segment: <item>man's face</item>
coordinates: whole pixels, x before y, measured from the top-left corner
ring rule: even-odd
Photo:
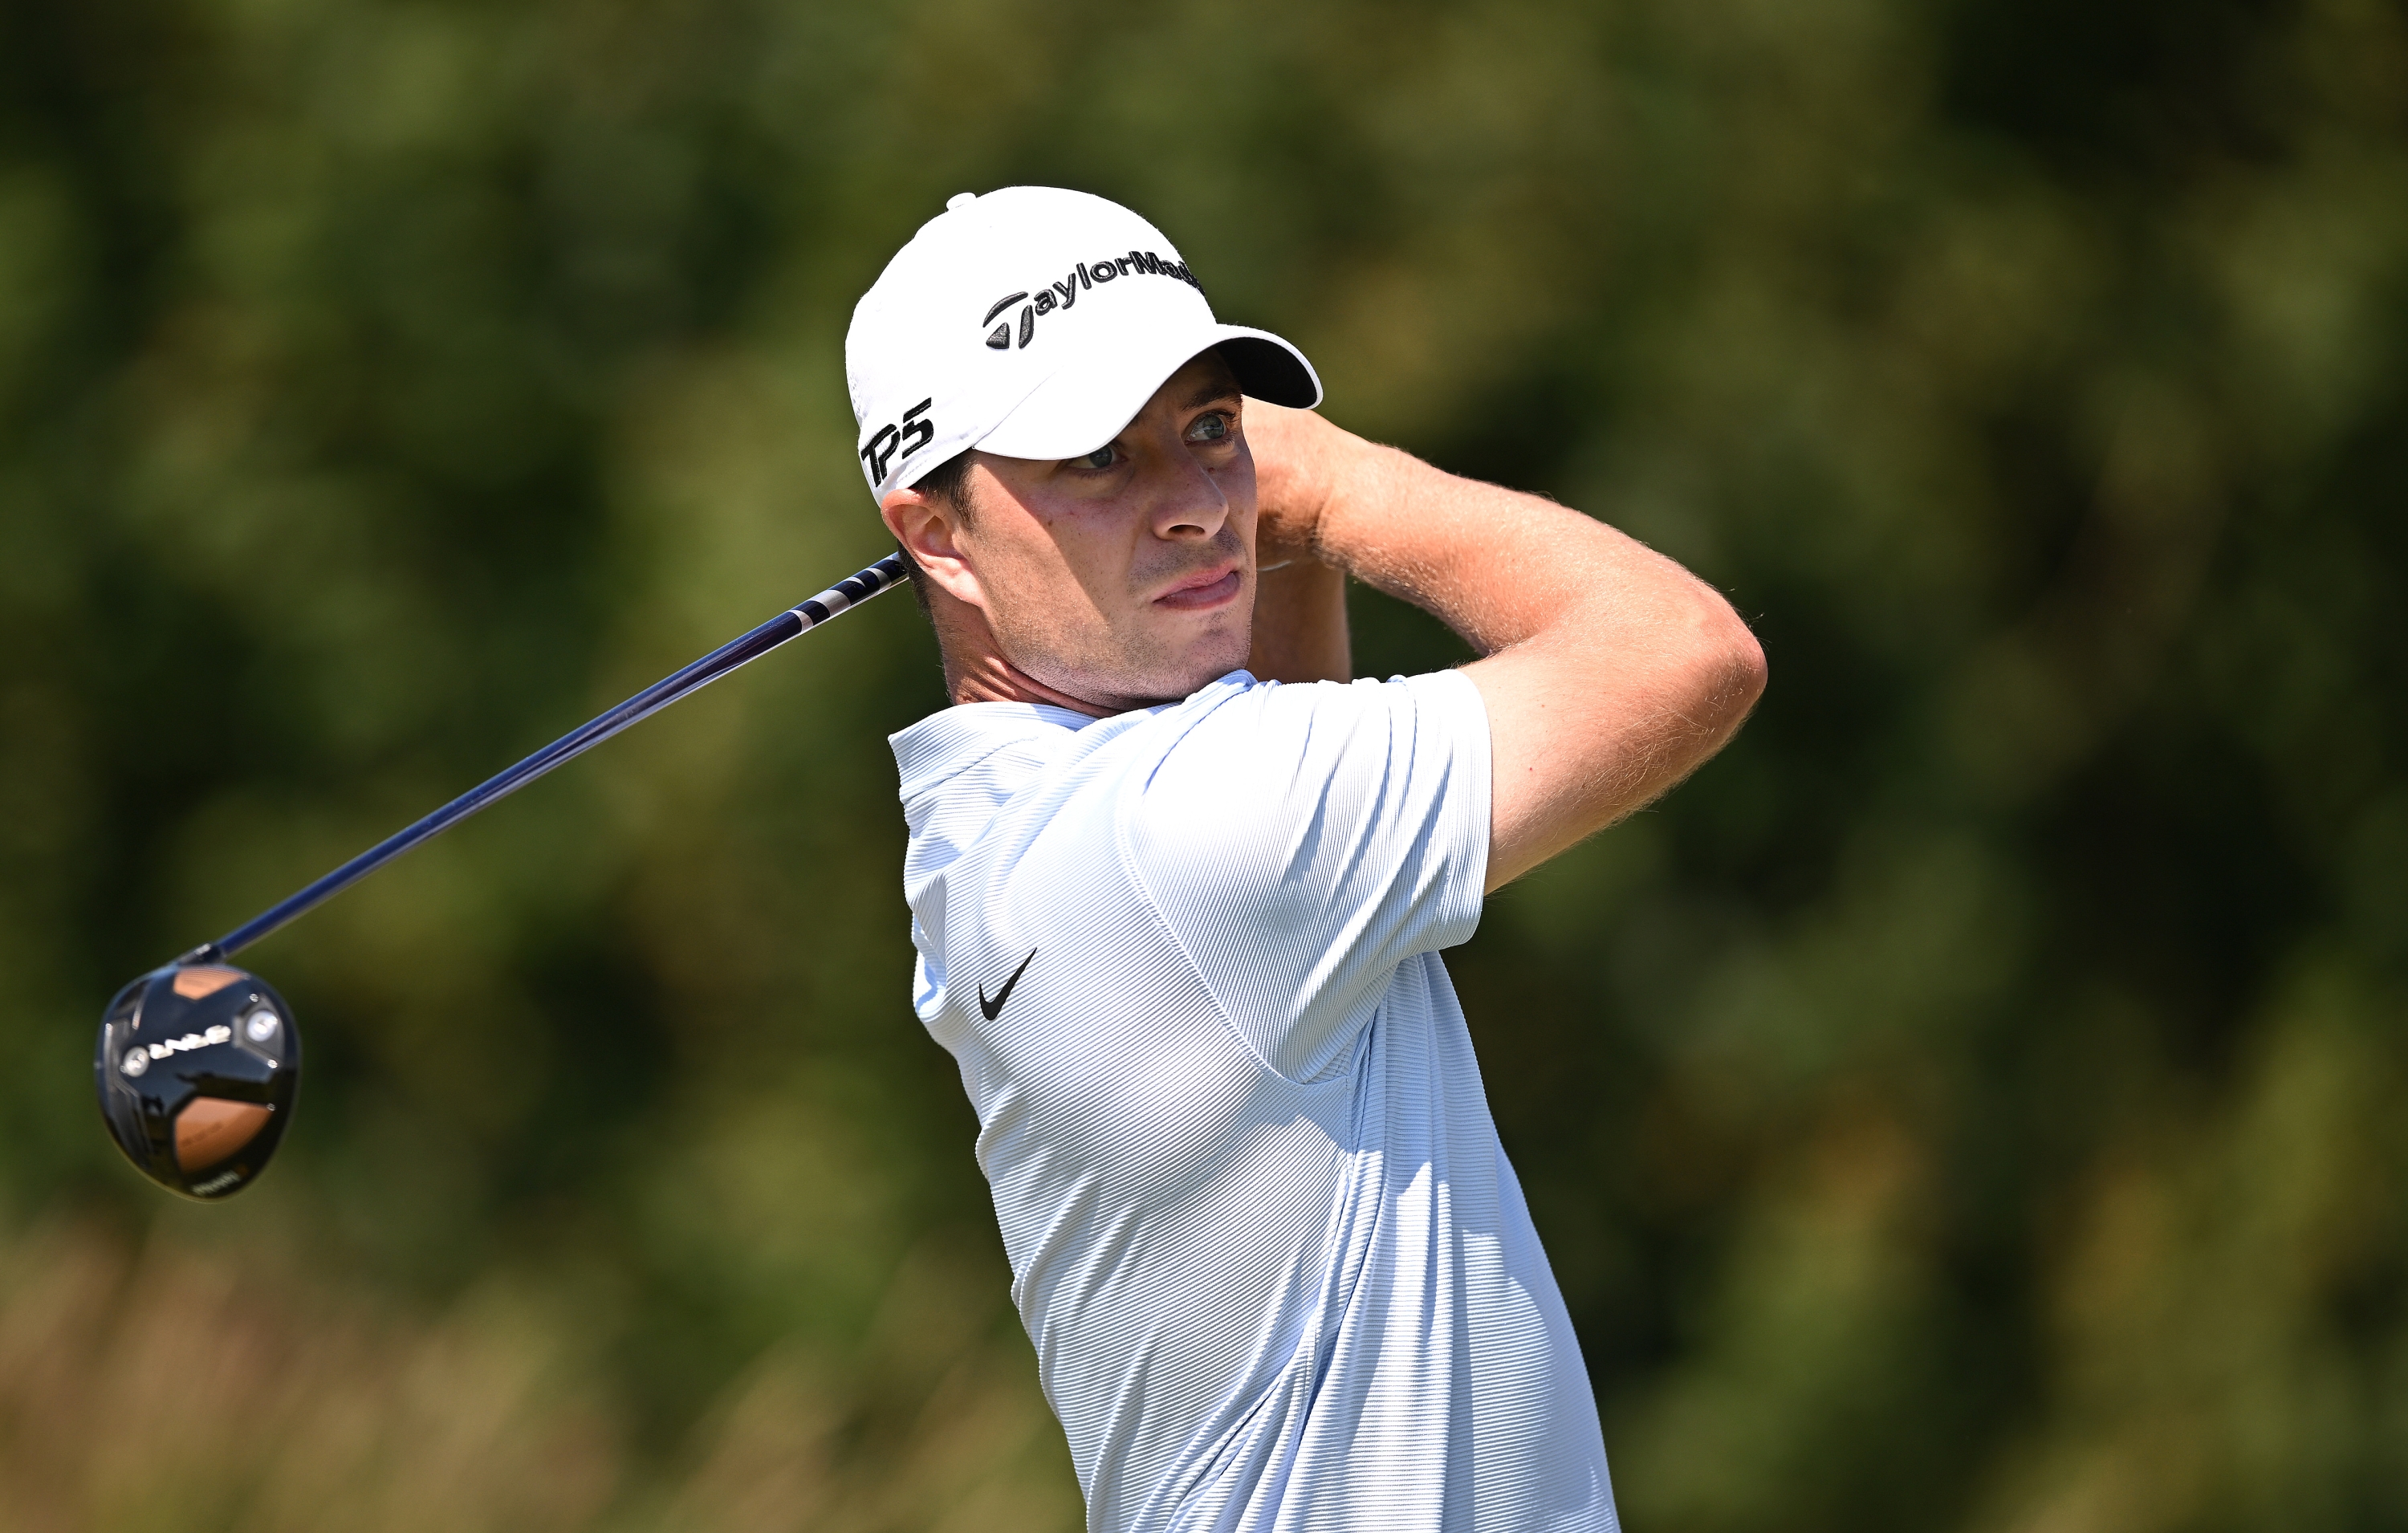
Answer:
[[[1112,442],[1086,458],[1045,462],[974,452],[968,481],[969,515],[953,514],[941,500],[927,502],[924,516],[941,517],[953,558],[929,558],[927,548],[896,527],[942,590],[982,611],[1004,658],[1031,678],[1073,697],[1116,709],[1182,697],[1247,660],[1254,594],[1255,475],[1242,431],[1241,394],[1225,362],[1209,351],[1180,368]]]

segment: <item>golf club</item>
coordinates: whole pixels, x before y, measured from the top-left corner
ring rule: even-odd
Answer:
[[[206,1201],[226,1197],[254,1181],[279,1145],[293,1114],[302,1053],[291,1009],[265,981],[223,961],[420,844],[652,714],[907,579],[901,557],[892,553],[638,693],[339,867],[215,941],[205,943],[122,988],[105,1011],[96,1045],[95,1080],[103,1119],[119,1148],[145,1176],[175,1193]]]

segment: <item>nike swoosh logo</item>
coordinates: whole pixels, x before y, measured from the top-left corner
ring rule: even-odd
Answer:
[[[1036,954],[1037,950],[1033,949],[1011,974],[996,996],[990,1001],[987,997],[982,983],[979,988],[980,1008],[985,1020],[992,1022],[996,1019],[1022,976]]]

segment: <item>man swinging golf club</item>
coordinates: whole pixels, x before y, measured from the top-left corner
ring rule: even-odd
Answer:
[[[1470,937],[1488,892],[1663,793],[1731,736],[1764,683],[1761,651],[1726,603],[1674,564],[1578,511],[1446,474],[1321,421],[1319,380],[1287,341],[1216,322],[1197,281],[1159,230],[1115,204],[1074,192],[1024,186],[953,201],[897,254],[857,307],[846,350],[862,466],[935,623],[953,706],[894,738],[909,825],[918,1016],[960,1064],[1023,1316],[1097,1530],[1611,1529],[1617,1525],[1594,1400],[1567,1313],[1490,1117],[1465,1023],[1438,953]],[[1349,574],[1437,614],[1484,656],[1455,671],[1351,685],[1342,582]]]

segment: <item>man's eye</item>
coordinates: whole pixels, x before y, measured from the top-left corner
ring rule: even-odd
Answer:
[[[1226,438],[1229,433],[1229,420],[1226,415],[1215,413],[1201,417],[1190,429],[1190,440],[1219,441]]]
[[[1114,448],[1108,445],[1075,460],[1082,465],[1097,470],[1110,468],[1115,461]]]

